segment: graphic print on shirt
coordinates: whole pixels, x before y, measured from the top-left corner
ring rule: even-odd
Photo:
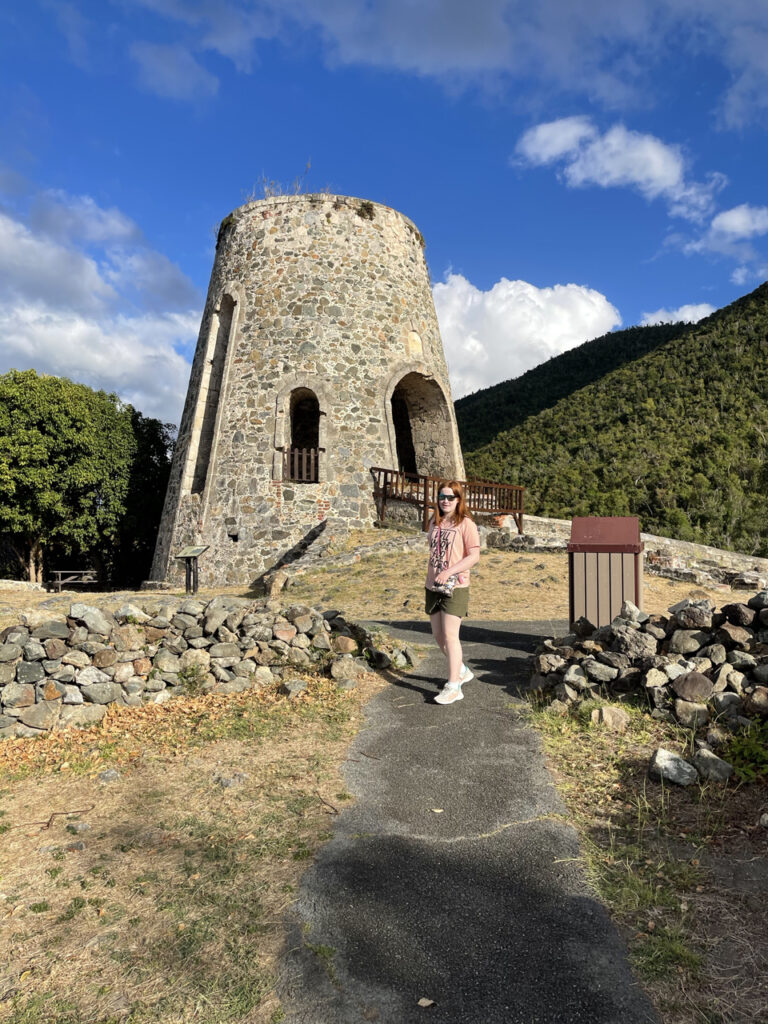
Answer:
[[[430,564],[435,570],[435,576],[448,567],[448,555],[452,545],[455,531],[451,530],[435,529],[432,536],[430,548]]]

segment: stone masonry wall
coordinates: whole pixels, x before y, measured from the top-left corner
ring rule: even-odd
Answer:
[[[406,217],[387,207],[347,197],[306,195],[270,198],[241,207],[223,221],[151,574],[152,580],[181,581],[183,564],[172,559],[177,550],[191,543],[210,545],[200,564],[207,584],[249,583],[330,516],[355,528],[372,523],[375,517],[370,470],[372,466],[398,467],[391,399],[395,388],[408,404],[418,473],[463,477],[463,466],[446,367],[419,231]],[[297,388],[312,391],[319,403],[320,472],[317,484],[283,481],[283,452],[291,443],[290,400]]]

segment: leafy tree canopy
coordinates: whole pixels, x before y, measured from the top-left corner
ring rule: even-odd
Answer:
[[[108,562],[114,558],[138,465],[142,439],[154,432],[167,464],[169,432],[162,424],[146,419],[115,396],[66,379],[39,375],[34,370],[12,371],[0,377],[0,529],[19,559],[25,559],[31,579],[42,579],[42,550],[52,547],[64,553],[109,553]],[[157,472],[149,486],[158,486]]]

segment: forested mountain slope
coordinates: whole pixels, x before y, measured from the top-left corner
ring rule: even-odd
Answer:
[[[633,327],[604,335],[550,359],[517,378],[503,382],[459,399],[455,404],[457,420],[464,450],[474,450],[490,442],[501,431],[513,428],[530,416],[552,406],[575,391],[600,378],[610,371],[638,358],[662,344],[691,330],[693,325],[676,323],[649,327]]]
[[[763,555],[768,552],[768,284],[663,342],[574,391],[569,386],[576,372],[570,352],[545,364],[550,383],[540,401],[545,404],[558,390],[566,396],[473,450],[463,411],[459,417],[468,476],[526,485],[526,510],[537,514],[564,517],[575,515],[639,515],[642,530]],[[574,351],[592,363],[595,342]],[[592,365],[584,369],[594,377],[602,367]],[[560,366],[564,380],[556,384]]]

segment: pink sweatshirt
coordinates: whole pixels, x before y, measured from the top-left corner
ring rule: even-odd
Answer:
[[[478,530],[476,525],[470,518],[466,518],[457,526],[435,525],[434,520],[428,531],[428,538],[430,548],[426,588],[431,590],[437,575],[445,569],[449,569],[466,557],[471,548],[480,546]],[[469,570],[465,570],[461,575],[457,587],[469,587],[470,577]]]

